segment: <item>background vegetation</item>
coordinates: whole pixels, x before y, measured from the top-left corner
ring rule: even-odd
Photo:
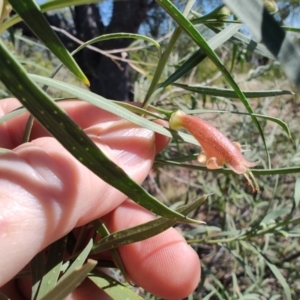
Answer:
[[[249,31],[244,27],[239,31],[238,24],[222,23],[229,16],[213,10],[220,5],[220,1],[175,2],[184,15],[178,21],[173,12],[166,8],[170,2],[136,1],[115,1],[111,22],[105,26],[97,4],[89,4],[93,1],[77,1],[86,6],[75,6],[75,1],[60,1],[60,10],[46,16],[50,23],[59,21],[65,25],[59,35],[67,48],[72,51],[78,46],[73,38],[86,41],[96,37],[111,38],[103,35],[123,31],[127,33],[114,35],[113,43],[98,41],[75,57],[79,65],[91,81],[91,89],[95,94],[90,95],[87,88],[78,78],[84,81],[83,75],[73,67],[73,75],[65,66],[54,76],[58,82],[47,79],[60,64],[49,45],[40,43],[23,25],[15,24],[13,17],[2,23],[2,42],[13,54],[13,58],[24,66],[27,72],[39,75],[30,79],[52,88],[43,87],[49,98],[56,99],[75,97],[67,83],[71,84],[79,95],[88,94],[84,99],[114,112],[119,105],[107,99],[122,100],[130,98],[147,105],[152,104],[158,118],[167,119],[170,113],[178,108],[199,115],[218,128],[232,140],[241,142],[249,161],[260,161],[259,169],[253,170],[261,189],[259,194],[252,194],[241,177],[224,168],[213,172],[197,165],[195,158],[200,149],[187,134],[174,138],[167,149],[158,155],[153,170],[144,184],[144,188],[163,203],[174,208],[184,204],[189,205],[196,199],[200,199],[198,208],[193,212],[192,218],[207,222],[205,226],[190,224],[176,225],[197,252],[202,262],[202,280],[190,299],[297,299],[300,289],[299,202],[300,198],[299,103],[295,89],[271,54],[259,45],[250,51]],[[61,262],[58,270],[68,270],[62,278],[76,284],[81,280],[81,276],[89,276],[101,286],[112,280],[101,274],[88,263],[82,266],[80,276],[72,276],[76,261],[73,256],[69,262]],[[274,16],[279,22],[297,27],[293,13],[299,9],[297,1],[277,1],[279,10]],[[92,241],[87,245],[81,240],[76,240],[69,234],[68,247],[74,243],[84,261],[88,254],[98,252],[102,245]],[[128,13],[137,14],[133,8],[142,9],[137,5],[144,5],[143,15],[132,21],[128,28],[113,23],[120,15],[120,10],[128,8]],[[49,290],[32,288],[37,300],[47,296],[51,299],[65,287],[55,283]],[[57,133],[55,120],[49,115],[47,122],[53,126],[53,135],[63,140],[76,140],[75,132]],[[4,74],[0,78],[6,85],[1,85],[0,94],[2,98],[19,94],[10,85]],[[151,126],[141,115],[136,115],[135,121],[146,127],[168,135],[169,131]],[[112,241],[116,247],[128,241],[132,234],[138,240],[142,237],[133,230],[127,231],[123,240]],[[191,20],[199,36],[190,31],[176,27],[174,20],[183,28],[185,20]],[[117,299],[124,299],[124,291],[119,284],[110,295]],[[94,222],[95,234],[107,235],[99,222]],[[50,277],[48,272],[36,280],[40,288]],[[149,236],[156,234],[152,228],[159,225],[155,223],[142,230]],[[9,1],[17,13],[22,16],[22,6],[18,7],[17,1]],[[156,298],[137,287],[141,297],[152,299]],[[26,107],[36,118],[40,118],[33,108],[36,102],[32,102],[32,107]],[[139,33],[154,40],[146,40],[140,36],[133,36],[128,33]],[[113,176],[118,176],[112,165],[110,181],[114,184]],[[298,28],[294,28],[294,43],[298,43]],[[99,79],[107,89],[96,90]],[[96,17],[97,21],[94,30],[88,27]],[[132,114],[129,109],[123,116],[131,120]],[[167,212],[158,208],[157,213],[165,217]],[[62,247],[63,241],[58,241],[53,247]],[[229,70],[227,76],[222,70],[223,65]],[[131,184],[128,178],[124,177],[125,186]],[[0,59],[4,60],[5,51],[0,52]],[[122,83],[120,88],[116,88],[116,80]],[[125,187],[119,187],[125,193],[130,193]],[[205,203],[202,195],[209,195]],[[35,258],[31,264],[41,263]],[[112,254],[117,262],[117,251]],[[241,90],[245,92],[246,98],[242,98]],[[134,297],[127,288],[128,297]],[[90,157],[83,162],[88,166]],[[115,72],[108,73],[112,65]],[[101,154],[95,152],[95,160]],[[51,266],[51,255],[47,261]],[[120,261],[117,266],[123,270]],[[96,68],[92,68],[91,58]],[[36,89],[33,85],[27,88]]]

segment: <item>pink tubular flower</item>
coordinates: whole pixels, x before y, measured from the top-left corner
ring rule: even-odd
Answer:
[[[184,128],[190,132],[195,137],[202,147],[202,150],[198,156],[197,160],[201,165],[205,165],[209,169],[218,169],[225,165],[231,168],[236,174],[243,174],[254,192],[258,192],[259,188],[255,179],[249,168],[256,166],[259,162],[248,162],[243,156],[241,152],[241,147],[239,143],[230,141],[227,137],[214,127],[207,122],[197,117],[187,115],[180,110],[172,113],[169,123],[171,129],[175,129]]]

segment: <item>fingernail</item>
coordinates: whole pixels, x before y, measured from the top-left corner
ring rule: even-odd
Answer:
[[[93,126],[86,130],[86,132],[99,146],[104,145],[108,146],[119,161],[122,166],[135,166],[145,161],[150,159],[152,160],[155,154],[155,137],[153,132],[147,129],[139,127],[128,122],[124,123],[112,122],[113,124],[110,126]]]

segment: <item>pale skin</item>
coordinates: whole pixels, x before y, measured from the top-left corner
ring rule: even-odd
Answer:
[[[146,222],[154,218],[151,213],[129,200],[120,192],[101,180],[76,160],[53,138],[38,124],[34,125],[30,142],[21,145],[22,136],[28,115],[24,114],[12,120],[0,125],[0,147],[14,150],[0,156],[0,236],[1,240],[0,255],[0,289],[14,300],[30,298],[30,287],[28,278],[12,280],[14,276],[28,264],[35,254],[72,230],[100,217],[111,232]],[[128,275],[133,282],[159,297],[167,299],[182,299],[194,291],[200,279],[200,263],[197,255],[175,228],[170,229],[150,239],[121,247],[119,251]],[[168,140],[148,130],[132,125],[123,127],[117,125],[118,117],[83,102],[74,101],[62,103],[63,107],[68,113],[86,132],[94,141],[114,162],[120,166],[138,183],[142,183],[151,169],[155,154],[167,145]],[[86,280],[68,299],[108,299],[90,281]],[[14,99],[0,100],[0,117],[21,105]]]

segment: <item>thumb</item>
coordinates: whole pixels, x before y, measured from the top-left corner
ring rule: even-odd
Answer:
[[[9,280],[20,270],[41,250],[54,241],[66,234],[74,228],[106,214],[122,203],[127,197],[122,193],[103,181],[80,163],[52,137],[40,137],[13,150],[0,156],[0,234],[1,238],[0,257],[0,269],[6,271],[0,273],[0,286]],[[111,126],[106,124],[105,131],[100,123],[86,130],[102,151],[123,169],[130,176],[140,184],[147,175],[152,165],[155,153],[155,137],[152,131],[130,124],[126,127],[116,126],[112,121]]]

